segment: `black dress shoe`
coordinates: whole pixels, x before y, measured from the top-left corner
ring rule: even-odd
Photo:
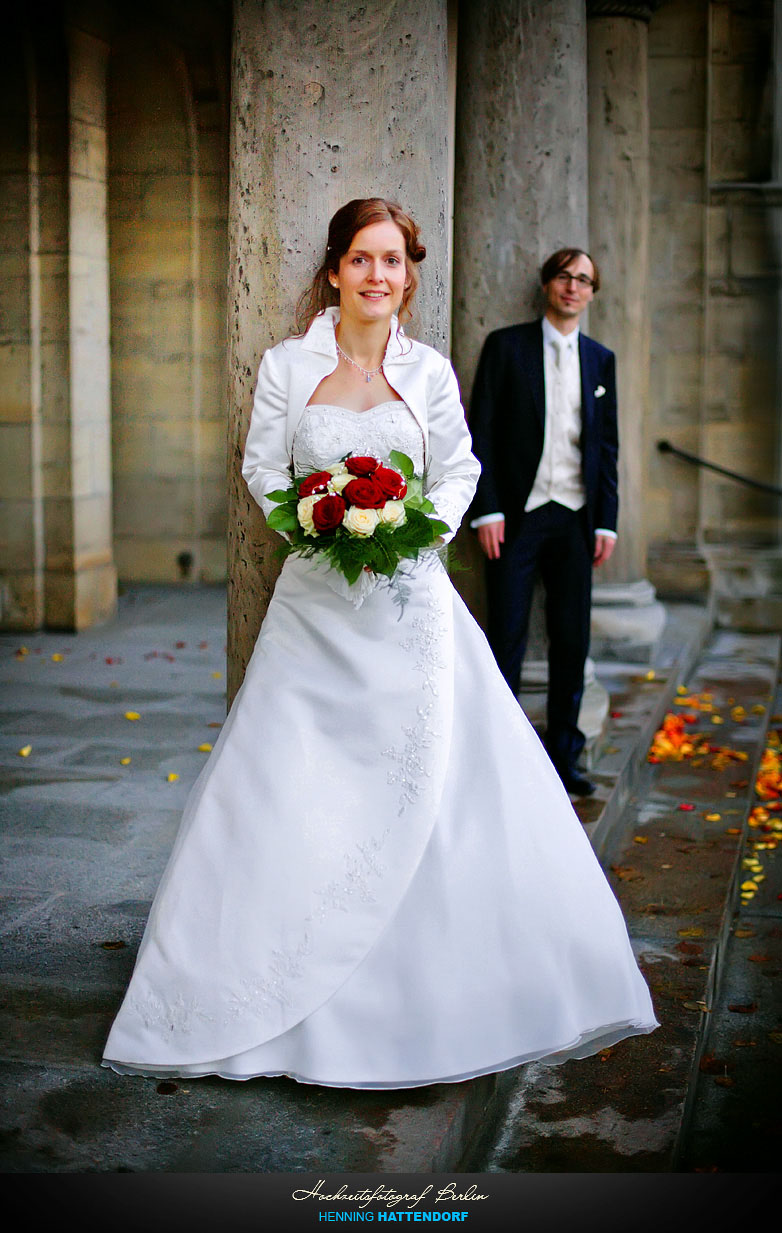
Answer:
[[[597,785],[576,770],[567,770],[558,772],[562,781],[568,793],[572,795],[587,796],[594,794]]]

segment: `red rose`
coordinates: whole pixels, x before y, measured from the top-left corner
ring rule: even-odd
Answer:
[[[346,459],[346,466],[349,473],[355,476],[363,477],[372,475],[378,468],[380,464],[378,460],[369,456],[355,456]]]
[[[374,478],[356,478],[348,483],[343,490],[343,495],[348,502],[360,508],[380,509],[384,506],[386,498],[381,488],[375,483]]]
[[[326,495],[314,504],[312,511],[312,519],[315,529],[319,532],[327,532],[336,529],[341,523],[347,507],[344,500],[339,495]]]
[[[407,489],[407,485],[401,474],[390,468],[380,465],[371,478],[380,488],[383,493],[387,498],[397,500],[405,496]]]
[[[325,492],[328,484],[332,477],[329,472],[323,471],[311,475],[304,479],[299,488],[298,495],[300,499],[321,492]]]

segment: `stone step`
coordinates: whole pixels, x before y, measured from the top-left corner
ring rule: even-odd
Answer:
[[[754,782],[765,739],[779,671],[780,636],[716,633],[686,682],[687,693],[712,693],[714,714],[699,712],[695,731],[708,731],[715,743],[746,755],[744,761],[713,765],[713,755],[694,762],[643,763],[620,818],[603,843],[603,859],[626,917],[633,944],[651,988],[661,1027],[650,1036],[630,1039],[592,1058],[553,1068],[535,1064],[500,1077],[486,1127],[464,1156],[463,1167],[479,1172],[668,1172],[678,1167],[710,1014],[719,985],[725,948],[742,872],[742,842],[754,796]]]

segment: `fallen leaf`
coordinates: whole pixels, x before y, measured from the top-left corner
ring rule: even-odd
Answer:
[[[610,718],[618,718],[623,717],[624,712],[620,710],[610,711]]]
[[[102,948],[109,950],[119,950],[126,947],[126,943],[121,940],[111,940],[101,943]]]
[[[51,656],[52,661],[57,662],[61,662],[64,657],[61,653],[56,653]]]
[[[715,1057],[713,1054],[706,1054],[701,1060],[699,1064],[699,1068],[702,1073],[711,1074],[723,1074],[733,1069],[735,1064],[729,1061]]]
[[[216,671],[212,672],[212,678],[216,679],[220,679],[222,677],[222,673],[218,671]]]
[[[747,938],[755,936],[755,930],[751,928],[737,928],[735,931],[735,937],[740,938]]]
[[[123,714],[125,718],[130,721],[135,721],[140,720],[141,717],[139,713],[134,711],[127,711]]]
[[[700,927],[689,927],[678,930],[678,936],[686,938],[699,937],[704,937],[704,930]]]
[[[747,1047],[756,1047],[757,1043],[755,1040],[734,1039],[732,1043],[734,1047],[740,1048]]]
[[[210,722],[207,726],[210,728],[221,728],[222,726],[222,722]]]
[[[17,751],[19,756],[26,758],[31,754],[32,750],[32,745],[26,745]]]
[[[167,781],[170,783],[176,782],[179,778],[179,774],[174,772],[170,772],[167,776]]]
[[[198,746],[198,752],[210,752],[213,748],[211,744],[207,743],[203,743]]]
[[[732,835],[741,835],[741,828],[731,827],[726,829],[725,834]]]
[[[728,1087],[732,1086],[734,1081],[730,1076],[724,1075],[716,1076],[714,1081],[721,1086]]]
[[[755,954],[748,957],[749,961],[757,963],[764,963],[768,962],[770,957],[765,954]]]
[[[694,810],[695,806],[690,803],[680,803],[678,807],[679,810],[689,812]]]
[[[757,1005],[754,1001],[749,1003],[732,1003],[728,1004],[728,1010],[733,1013],[749,1014],[756,1013]]]
[[[709,1012],[709,1008],[705,1002],[701,1000],[697,1001],[684,1001],[683,1005],[685,1009],[707,1013]]]
[[[768,1033],[768,1037],[772,1042],[776,1044],[782,1045],[782,1030],[773,1030]]]
[[[715,822],[721,820],[721,813],[710,813],[704,815],[706,821]]]
[[[683,940],[676,944],[675,948],[679,953],[695,955],[703,952],[703,946],[697,943],[690,942]]]
[[[131,760],[132,759],[128,756],[129,757],[124,757],[120,759],[120,764],[122,765],[126,765],[130,764]]]

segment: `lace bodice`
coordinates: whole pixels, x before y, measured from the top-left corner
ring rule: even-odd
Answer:
[[[387,461],[391,450],[398,450],[410,457],[418,475],[424,471],[424,440],[420,426],[406,404],[401,401],[388,401],[361,413],[334,405],[314,404],[306,407],[295,433],[292,450],[295,473],[299,475],[320,469],[336,462],[349,453],[371,455]]]

